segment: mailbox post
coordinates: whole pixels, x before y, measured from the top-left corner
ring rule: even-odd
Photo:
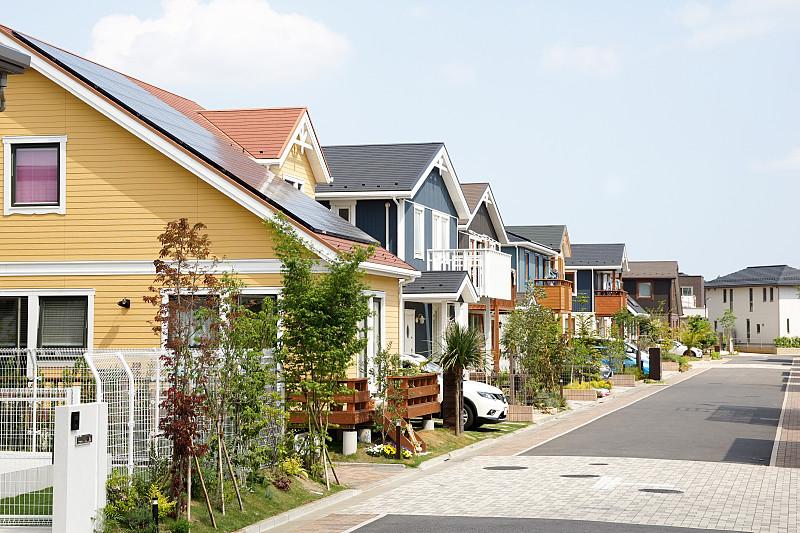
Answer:
[[[108,405],[102,402],[85,404],[59,406],[55,408],[54,457],[53,474],[53,533],[67,533],[93,531],[95,526],[91,521],[106,504],[105,485],[108,473],[107,445]]]

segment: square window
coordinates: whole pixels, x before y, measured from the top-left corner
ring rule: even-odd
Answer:
[[[3,137],[4,151],[3,161],[9,163],[4,165],[4,215],[18,214],[41,214],[50,213],[65,214],[66,170],[65,156],[66,136],[32,136],[20,137]]]
[[[12,206],[33,205],[57,205],[59,197],[59,145],[22,145],[12,147]]]
[[[637,287],[637,298],[652,298],[652,282],[638,282]]]
[[[683,286],[685,287],[681,287],[681,292],[682,296],[692,296],[693,294],[693,287],[689,286]]]
[[[87,348],[88,302],[87,296],[41,296],[39,300],[39,333],[38,346],[42,348]]]

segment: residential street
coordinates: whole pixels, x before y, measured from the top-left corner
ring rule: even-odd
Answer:
[[[676,533],[695,530],[773,532],[800,532],[797,497],[800,476],[795,457],[796,441],[800,395],[800,358],[792,365],[792,357],[742,355],[723,362],[698,363],[689,373],[669,376],[669,386],[649,385],[618,393],[614,400],[591,405],[488,446],[419,471],[406,471],[377,484],[363,486],[363,493],[279,527],[274,530],[376,533],[411,530],[453,532],[488,531],[560,531]],[[780,421],[782,446],[774,446]],[[788,413],[780,420],[785,399]]]

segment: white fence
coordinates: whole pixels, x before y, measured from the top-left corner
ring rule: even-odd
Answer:
[[[486,297],[502,299],[511,299],[511,255],[488,248],[486,249],[452,249],[428,250],[428,269],[438,271],[464,271],[468,272],[479,297]]]
[[[109,403],[109,467],[133,476],[148,466],[152,454],[162,456],[169,453],[169,442],[159,436],[158,424],[163,382],[159,350],[1,349],[0,354],[0,525],[49,525],[52,521],[52,467],[54,406],[86,402],[103,401]]]

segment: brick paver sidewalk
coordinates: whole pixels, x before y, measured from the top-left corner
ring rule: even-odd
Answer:
[[[792,368],[786,383],[787,387],[784,408],[782,414],[780,432],[776,453],[772,464],[777,467],[792,468],[800,468],[800,358],[794,358]]]

